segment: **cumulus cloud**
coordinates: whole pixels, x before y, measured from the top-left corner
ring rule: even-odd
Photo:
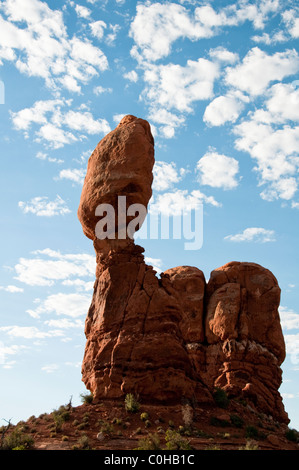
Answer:
[[[90,17],[91,13],[91,10],[81,5],[76,4],[75,9],[76,13],[78,16],[78,17],[86,19]]]
[[[212,151],[208,152],[198,161],[196,169],[198,173],[198,181],[203,185],[207,185],[218,188],[227,189],[232,189],[238,186],[237,175],[239,171],[239,164],[237,160],[231,157]]]
[[[255,47],[249,51],[241,63],[234,67],[228,67],[226,70],[226,75],[225,79],[227,84],[248,93],[253,96],[262,95],[272,81],[281,80],[286,77],[294,74],[299,71],[299,58],[298,53],[294,50],[287,50],[283,52],[277,52],[272,55],[269,55],[257,47]]]
[[[104,31],[107,27],[106,23],[104,21],[100,20],[90,23],[90,26],[93,37],[94,35],[97,39],[101,40],[102,39],[104,35]]]
[[[299,36],[299,14],[298,10],[292,9],[283,12],[282,15],[283,19],[290,34],[293,38],[298,38]]]
[[[222,205],[215,200],[213,196],[208,196],[198,190],[194,190],[189,193],[188,190],[176,190],[176,191],[159,194],[153,199],[151,201],[149,205],[149,211],[151,214],[172,215],[174,216],[183,214],[189,212],[198,208],[204,203],[209,204],[215,207],[219,207]]]
[[[246,229],[242,232],[234,235],[229,235],[225,237],[225,239],[234,242],[258,242],[262,243],[273,242],[275,241],[275,231],[259,227],[251,227]]]
[[[58,215],[63,215],[67,214],[71,212],[66,203],[58,194],[54,201],[49,201],[48,197],[36,197],[27,202],[19,201],[18,205],[25,214],[31,213],[38,216],[45,217],[52,217]]]
[[[130,71],[124,74],[124,78],[134,83],[136,83],[138,80],[138,75],[136,71],[135,70],[131,70],[133,71]]]
[[[72,293],[59,293],[50,295],[42,301],[40,301],[38,306],[35,310],[31,309],[27,310],[27,313],[34,318],[40,318],[41,315],[46,313],[49,314],[63,315],[69,317],[76,318],[83,315],[86,315],[90,304],[90,294]]]
[[[153,190],[160,191],[166,191],[172,187],[181,180],[185,172],[183,169],[178,170],[174,162],[169,162],[171,163],[160,161],[156,161],[154,166],[153,173],[154,177],[153,186]]]
[[[44,80],[47,86],[53,90],[58,90],[62,86],[74,92],[81,92],[81,86],[108,68],[108,61],[103,52],[85,37],[81,38],[74,36],[70,37],[64,23],[62,10],[53,10],[44,2],[37,0],[6,0],[1,3],[0,27],[1,33],[0,44],[1,58],[12,62],[20,72],[30,76],[38,77]],[[77,5],[76,9],[78,14],[87,18],[88,8]]]
[[[199,57],[198,61],[188,60],[185,66],[170,63],[166,65],[153,65],[146,70],[144,74],[144,79],[146,83],[146,87],[142,95],[143,98],[153,106],[169,110],[174,109],[180,112],[192,112],[193,103],[199,100],[205,100],[213,97],[213,89],[214,81],[219,75],[219,66],[213,62]]]
[[[173,43],[179,39],[183,38],[195,41],[204,38],[210,38],[216,34],[223,28],[230,26],[236,26],[250,20],[256,29],[263,29],[266,21],[270,14],[277,11],[279,4],[279,0],[263,0],[255,4],[243,0],[224,7],[219,7],[218,11],[208,4],[196,7],[193,11],[175,3],[169,3],[165,4],[158,2],[141,4],[137,4],[136,15],[131,25],[130,36],[134,39],[135,45],[132,50],[132,55],[137,58],[140,53],[139,59],[150,61],[156,61],[171,54]]]
[[[245,106],[245,102],[248,102],[248,98],[241,93],[236,93],[230,92],[224,96],[219,96],[209,103],[204,113],[203,121],[210,125],[215,126],[220,126],[228,122],[235,122],[243,110]]]
[[[34,252],[33,254],[38,255],[37,257],[29,258],[21,258],[14,268],[16,273],[16,279],[25,284],[32,286],[52,286],[58,281],[63,281],[75,277],[86,277],[93,278],[95,270],[95,260],[93,256],[86,254],[62,254],[56,251],[47,249]]]
[[[237,136],[235,143],[237,149],[248,152],[257,164],[255,169],[258,173],[260,180],[260,184],[267,185],[267,187],[261,194],[263,198],[269,201],[280,198],[288,200],[293,197],[297,189],[297,182],[295,176],[297,172],[298,164],[299,126],[290,127],[289,125],[284,125],[280,128],[258,121],[256,114],[249,119],[234,127],[234,132]]]
[[[34,127],[35,129],[34,134],[36,142],[43,142],[53,148],[57,149],[81,139],[84,138],[84,134],[92,135],[97,134],[106,134],[111,130],[107,121],[101,118],[95,119],[86,105],[84,109],[72,110],[68,109],[72,104],[72,100],[53,99],[55,100],[36,101],[32,107],[23,109],[15,112],[11,112],[11,116],[14,127],[18,130],[23,131],[26,138],[29,138],[29,131]]]
[[[299,329],[299,314],[295,312],[295,311],[284,306],[280,306],[279,308],[279,312],[281,321],[281,323],[283,330],[286,330]]]

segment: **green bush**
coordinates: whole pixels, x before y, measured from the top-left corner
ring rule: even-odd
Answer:
[[[14,450],[12,449],[21,450],[16,448],[18,448],[22,447],[27,450],[31,449],[33,446],[34,442],[33,438],[29,435],[22,432],[17,428],[16,427],[13,431],[4,438],[2,449],[5,450]]]
[[[149,433],[148,437],[139,440],[138,444],[139,444],[137,449],[135,450],[161,450],[160,438],[159,437],[156,433],[154,434]]]
[[[214,400],[217,405],[218,406],[222,408],[227,408],[229,404],[229,399],[226,393],[223,389],[219,388],[216,388],[213,395]]]
[[[80,394],[81,400],[82,403],[85,404],[91,404],[93,400],[93,396],[90,392],[90,394],[82,394],[84,393]]]
[[[258,429],[254,426],[252,425],[248,425],[246,428],[246,435],[245,433],[246,438],[250,438],[257,439],[259,437],[259,433]]]
[[[146,421],[150,418],[149,417],[148,413],[144,412],[142,413],[141,413],[140,418],[142,421]]]
[[[190,445],[189,441],[183,438],[182,437],[178,432],[172,429],[168,429],[166,432],[165,438],[166,444],[166,449],[169,450],[192,450],[192,448]]]
[[[135,413],[139,411],[140,405],[137,398],[132,394],[127,394],[125,398],[125,407],[126,411],[133,413]]]
[[[210,419],[210,424],[217,427],[225,427],[230,426],[230,423],[226,420],[220,419],[214,416],[213,415]]]
[[[285,437],[290,441],[295,442],[299,442],[299,432],[297,430],[293,429],[288,429],[285,434]]]
[[[239,450],[260,450],[258,446],[255,441],[247,440],[246,445],[244,447],[240,447]]]
[[[244,421],[240,416],[236,415],[230,415],[230,419],[233,426],[237,428],[243,428],[244,426]]]

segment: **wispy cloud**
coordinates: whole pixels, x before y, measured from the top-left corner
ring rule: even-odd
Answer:
[[[37,216],[42,217],[53,217],[53,216],[69,214],[71,212],[66,203],[58,194],[54,201],[49,201],[48,197],[36,197],[27,202],[19,201],[18,205],[22,211],[26,214],[31,213]]]
[[[32,286],[51,286],[55,284],[55,282],[61,282],[76,277],[84,278],[88,277],[92,279],[94,278],[95,268],[96,265],[94,257],[88,254],[62,254],[56,251],[48,249],[33,252],[38,256],[31,258],[20,258],[19,262],[15,266],[16,279],[24,284]]]
[[[243,232],[233,235],[228,235],[223,239],[234,242],[255,242],[264,243],[277,241],[275,239],[275,231],[259,227],[251,227],[243,230]]]

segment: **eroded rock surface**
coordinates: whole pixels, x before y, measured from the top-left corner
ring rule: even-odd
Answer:
[[[168,403],[189,399],[199,402],[210,402],[215,386],[225,389],[230,396],[247,398],[260,410],[271,414],[284,423],[288,421],[278,389],[281,383],[281,365],[285,356],[285,346],[278,311],[280,291],[277,281],[271,272],[257,264],[233,262],[213,271],[207,284],[202,271],[195,267],[181,266],[167,270],[158,277],[152,267],[145,264],[143,250],[129,236],[121,237],[117,228],[115,239],[98,239],[94,230],[100,218],[94,214],[99,204],[111,204],[116,211],[117,222],[118,196],[126,196],[126,207],[135,204],[143,204],[146,208],[151,196],[152,172],[154,161],[154,142],[148,122],[133,116],[126,116],[115,129],[100,142],[89,160],[78,213],[84,232],[93,241],[97,257],[97,267],[93,298],[86,320],[85,331],[87,340],[82,368],[82,378],[86,386],[93,394],[95,400],[120,397],[128,393],[138,394],[143,400]]]

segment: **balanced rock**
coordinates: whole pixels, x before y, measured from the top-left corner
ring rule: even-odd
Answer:
[[[134,210],[130,212],[129,208],[143,207],[145,211],[152,194],[154,155],[154,142],[148,122],[130,115],[123,118],[119,125],[99,143],[89,160],[78,213],[85,235],[93,241],[97,259],[96,279],[93,296],[85,324],[86,345],[82,368],[82,379],[96,401],[105,398],[119,398],[128,393],[138,394],[143,401],[170,403],[186,399],[212,403],[215,387],[222,387],[231,396],[247,398],[260,410],[270,414],[283,422],[289,422],[278,390],[281,383],[281,365],[285,356],[285,346],[278,313],[280,290],[277,281],[271,272],[257,264],[232,262],[212,272],[208,284],[202,271],[196,267],[182,266],[167,270],[158,277],[153,268],[145,263],[142,248],[134,243],[133,233],[141,227],[144,216],[132,230],[125,231],[134,217]],[[111,207],[116,220],[106,217]],[[96,228],[100,226],[102,230],[100,238]]]

